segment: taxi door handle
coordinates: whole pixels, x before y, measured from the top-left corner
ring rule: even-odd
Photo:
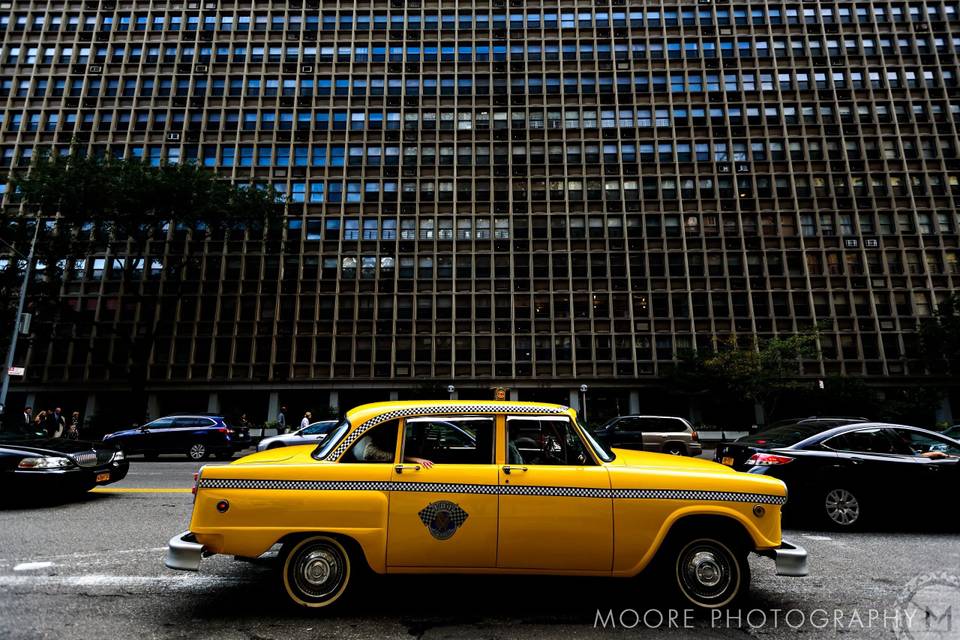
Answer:
[[[415,471],[419,471],[421,467],[419,464],[415,465],[396,464],[395,470],[399,475],[405,470]]]
[[[525,466],[516,466],[506,465],[502,467],[505,474],[509,474],[513,471],[520,471],[525,472],[529,469]]]

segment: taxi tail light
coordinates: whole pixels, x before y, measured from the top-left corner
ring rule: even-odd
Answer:
[[[788,464],[794,460],[792,457],[765,453],[754,453],[745,463],[746,466],[772,466]]]

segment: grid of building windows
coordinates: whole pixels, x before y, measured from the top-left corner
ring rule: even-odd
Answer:
[[[77,310],[102,322],[135,323],[159,313],[161,333],[150,358],[150,379],[158,384],[269,382],[293,386],[331,380],[410,387],[427,380],[514,386],[591,384],[626,387],[656,378],[684,349],[706,348],[733,335],[773,336],[820,324],[824,362],[806,368],[810,375],[910,376],[920,372],[911,335],[919,318],[960,285],[957,199],[960,195],[959,5],[951,0],[747,3],[712,0],[677,4],[616,0],[414,0],[156,2],[0,1],[0,166],[21,169],[42,149],[64,150],[75,139],[93,152],[162,162],[197,162],[241,183],[272,183],[288,200],[283,236],[277,243],[242,237],[191,242],[189,231],[172,227],[135,272],[157,299],[149,303],[116,296],[122,255],[89,256],[70,265],[65,294]],[[58,332],[57,348],[29,353],[29,385],[122,381],[124,347],[109,331]],[[167,287],[168,268],[187,251],[198,256]]]

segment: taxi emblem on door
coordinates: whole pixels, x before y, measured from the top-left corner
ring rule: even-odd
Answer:
[[[467,513],[455,503],[445,500],[441,500],[430,504],[418,513],[420,519],[434,538],[438,540],[446,540],[452,537],[468,517]]]

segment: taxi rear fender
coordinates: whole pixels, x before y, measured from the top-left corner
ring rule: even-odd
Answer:
[[[754,523],[750,521],[746,515],[732,508],[722,505],[692,505],[675,510],[663,523],[648,551],[633,568],[626,572],[630,575],[635,575],[650,566],[659,551],[664,548],[670,536],[694,530],[707,536],[717,536],[737,543],[749,551],[772,548],[780,544],[779,536],[776,540],[766,537]]]
[[[316,531],[291,533],[282,537],[277,542],[282,545],[281,554],[294,547],[300,540],[319,535],[327,535],[340,541],[344,546],[350,555],[353,563],[362,563],[364,567],[377,573],[385,573],[385,558],[382,550],[378,552],[372,540],[365,546],[353,535],[335,531],[318,530]]]

